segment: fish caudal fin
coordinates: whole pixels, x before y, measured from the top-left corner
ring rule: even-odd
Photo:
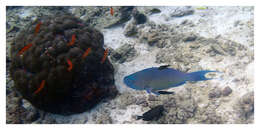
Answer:
[[[216,79],[218,78],[209,78],[205,77],[206,74],[212,72],[216,72],[221,73],[217,71],[203,70],[204,71],[199,71],[188,73],[188,81],[202,81],[207,80]]]
[[[136,119],[139,120],[143,118],[143,116],[137,116]]]

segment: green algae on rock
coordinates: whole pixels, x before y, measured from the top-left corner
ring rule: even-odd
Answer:
[[[19,33],[12,43],[11,50],[11,59],[12,63],[10,68],[11,76],[14,81],[14,88],[27,100],[36,107],[49,112],[67,115],[70,114],[83,112],[95,106],[98,102],[107,97],[113,97],[118,93],[114,85],[114,69],[108,59],[102,64],[100,62],[104,53],[104,47],[103,49],[104,39],[102,34],[97,30],[86,25],[80,20],[68,14],[58,14],[51,16],[46,16],[39,18]],[[29,43],[34,44],[29,48],[20,55],[17,55],[20,50]],[[34,93],[39,87],[43,79],[45,82],[44,86],[39,93],[35,94]],[[39,32],[35,35],[35,28],[40,21],[42,23]],[[88,48],[91,48],[91,51],[87,57],[83,58],[81,57]],[[68,46],[73,34],[76,37],[75,42],[72,46]],[[68,59],[70,60],[73,66],[72,70],[68,71]]]

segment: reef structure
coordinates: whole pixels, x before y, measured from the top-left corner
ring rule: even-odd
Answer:
[[[56,15],[40,17],[22,30],[19,33],[13,41],[11,47],[11,68],[10,66],[11,77],[14,81],[14,88],[27,100],[36,107],[42,110],[53,113],[66,115],[70,114],[83,112],[91,108],[103,99],[108,98],[112,98],[116,96],[118,92],[114,84],[114,69],[108,58],[103,62],[105,50],[103,47],[104,41],[103,34],[97,30],[88,26],[81,20],[69,14],[56,14]]]

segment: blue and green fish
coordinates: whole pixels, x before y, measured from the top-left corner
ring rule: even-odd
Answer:
[[[167,89],[185,84],[188,80],[189,81],[193,82],[200,81],[210,80],[214,78],[209,78],[205,77],[206,74],[210,72],[219,72],[217,71],[205,70],[188,73],[182,72],[178,70],[172,68],[168,68],[169,65],[164,66],[148,68],[129,75],[123,78],[125,84],[129,87],[133,89],[140,90],[145,90],[149,93],[153,93],[157,95],[162,94],[170,94],[174,92],[162,91],[161,90]]]

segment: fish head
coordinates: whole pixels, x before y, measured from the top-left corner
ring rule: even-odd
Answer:
[[[133,74],[132,75],[126,76],[125,76],[123,80],[125,84],[129,87],[133,89],[139,90],[143,90],[144,88],[142,86],[138,85],[138,81],[137,77]]]

